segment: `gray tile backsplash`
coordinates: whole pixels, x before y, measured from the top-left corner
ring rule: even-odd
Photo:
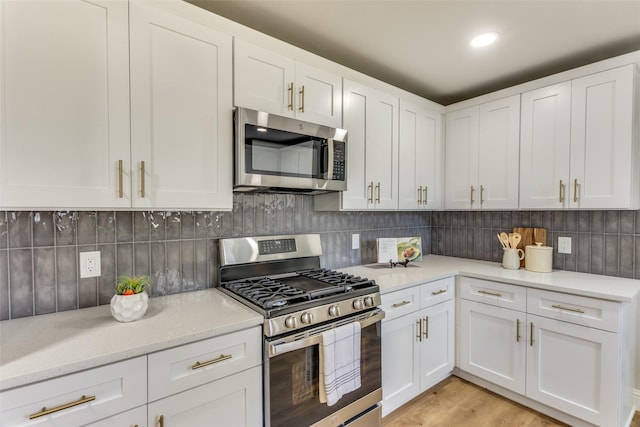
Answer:
[[[115,277],[124,274],[149,274],[153,277],[152,297],[212,287],[217,283],[218,257],[218,239],[228,237],[319,232],[324,250],[321,262],[324,267],[333,268],[376,262],[375,240],[379,237],[422,236],[424,254],[429,253],[499,262],[502,256],[496,233],[518,227],[545,227],[548,231],[547,244],[556,247],[559,236],[572,236],[573,253],[568,255],[554,253],[554,268],[640,279],[640,211],[561,211],[371,212],[314,212],[312,195],[235,194],[232,212],[55,211],[11,212],[0,211],[0,320],[9,319],[106,304],[111,300]],[[102,277],[79,279],[78,253],[98,249],[101,253]],[[354,232],[360,234],[360,250],[351,250],[351,236]]]

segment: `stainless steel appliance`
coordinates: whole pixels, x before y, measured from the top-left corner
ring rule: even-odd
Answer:
[[[318,194],[331,191],[343,191],[347,189],[346,174],[346,157],[347,131],[244,108],[237,108],[234,113],[235,127],[235,168],[234,191],[256,191],[301,192],[308,194]]]
[[[381,322],[385,314],[380,308],[379,288],[374,281],[331,270],[320,268],[321,244],[319,234],[253,237],[220,240],[220,263],[219,288],[264,315],[264,423],[266,427],[280,427],[327,426],[370,427],[381,426]],[[361,387],[342,396],[333,407],[319,401],[319,346],[324,331],[358,321],[361,327],[360,362]]]

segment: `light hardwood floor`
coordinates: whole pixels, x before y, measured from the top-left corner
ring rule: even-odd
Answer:
[[[431,390],[417,397],[383,419],[383,427],[416,427],[420,426],[455,427],[509,427],[513,426],[530,427],[563,427],[567,425],[509,400],[478,386],[456,377],[450,377]],[[640,416],[637,412],[630,427],[640,427]]]

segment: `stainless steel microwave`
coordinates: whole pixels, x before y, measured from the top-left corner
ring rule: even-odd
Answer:
[[[347,189],[346,175],[347,159],[347,131],[276,115],[238,107],[234,112],[235,130],[235,164],[234,191],[251,191],[296,192],[310,194],[317,194],[333,191],[343,191]]]

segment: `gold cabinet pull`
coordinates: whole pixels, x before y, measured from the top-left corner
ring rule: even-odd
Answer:
[[[428,334],[429,330],[429,318],[430,317],[426,316],[424,318],[425,326],[423,334],[424,332],[424,338],[427,339],[429,338]]]
[[[560,180],[559,183],[559,201],[560,203],[564,203],[565,199],[565,185],[564,185],[562,180]]]
[[[480,200],[481,206],[484,202],[484,187],[482,184],[480,187]]]
[[[198,361],[190,368],[193,370],[198,369],[207,366],[221,362],[232,358],[232,355],[227,355],[221,354],[219,357],[202,363]]]
[[[294,96],[293,93],[293,82],[291,82],[288,87],[289,100],[288,109],[292,111],[293,111],[293,100]]]
[[[97,396],[88,396],[82,395],[82,397],[76,401],[68,403],[51,408],[48,409],[44,406],[41,411],[30,415],[29,418],[31,420],[41,417],[49,415],[53,413],[57,412],[90,402],[95,400]]]
[[[418,191],[418,205],[421,205],[422,203],[422,186],[420,186],[417,191]]]
[[[303,84],[301,87],[300,93],[301,97],[301,105],[299,108],[300,112],[304,113],[304,105],[305,89]]]
[[[164,417],[165,416],[161,415],[159,417],[159,427],[164,427]]]
[[[520,333],[520,321],[521,320],[517,319],[516,324],[516,342],[519,342],[520,338],[521,338]]]
[[[479,290],[478,293],[493,296],[497,297],[501,297],[503,296],[499,293],[496,293],[483,290]]]
[[[376,186],[377,195],[376,202],[377,203],[379,204],[380,202],[380,189],[381,185],[379,181]]]
[[[530,324],[530,346],[533,347],[533,341],[534,325],[532,321]]]
[[[428,188],[426,185],[424,188],[424,193],[423,204],[426,205],[428,204]]]
[[[141,161],[141,198],[144,198],[145,196],[145,160]]]
[[[448,291],[445,289],[441,289],[437,291],[434,291],[430,294],[433,296],[439,295]]]
[[[470,189],[470,202],[472,206],[474,202],[474,190],[475,190],[473,186],[471,186]]]
[[[578,193],[577,191],[578,183],[577,179],[574,179],[574,203],[577,203],[578,201]]]
[[[405,305],[410,304],[410,301],[404,300],[401,302],[392,304],[393,309],[394,308],[397,308]]]
[[[418,340],[418,341],[422,342],[422,319],[418,319],[416,322],[417,333],[416,337]]]
[[[368,201],[368,203],[373,203],[373,182],[370,182],[368,186],[367,186],[369,194]]]
[[[119,159],[118,164],[118,196],[119,198],[123,198],[123,161]]]
[[[559,305],[553,305],[550,307],[555,308],[561,310],[569,311],[577,313],[583,314],[585,313],[583,310],[574,308],[567,307]]]

